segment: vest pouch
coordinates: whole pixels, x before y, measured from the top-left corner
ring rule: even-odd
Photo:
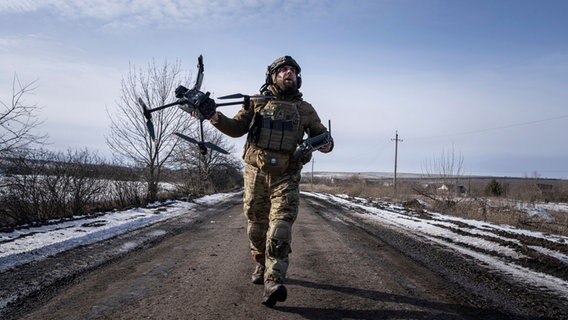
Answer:
[[[261,171],[266,172],[273,175],[279,175],[283,173],[288,169],[289,165],[290,158],[290,154],[286,153],[279,152],[266,150],[261,150],[257,155],[256,163],[258,167]]]
[[[283,127],[283,131],[281,146],[281,150],[290,152],[295,150],[298,145],[298,136],[297,129],[293,121],[289,120],[284,122]]]
[[[245,146],[245,149],[243,157],[244,162],[248,164],[258,168],[257,160],[259,156],[259,153],[263,150],[250,146]]]
[[[256,145],[261,148],[268,148],[270,145],[271,136],[272,136],[271,122],[269,118],[264,118],[262,122],[262,126],[260,128],[258,138]]]
[[[293,102],[277,100],[270,100],[267,104],[257,111],[255,109],[256,114],[259,114],[257,123],[259,127],[258,132],[258,139],[251,140],[256,147],[273,151],[282,151],[286,153],[291,153],[297,148],[298,141],[301,137],[300,116],[297,102]]]
[[[282,147],[283,127],[283,121],[281,120],[274,120],[273,123],[271,135],[270,142],[268,149],[275,151],[279,151],[282,150],[281,145]]]

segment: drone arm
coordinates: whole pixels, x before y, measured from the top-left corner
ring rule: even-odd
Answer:
[[[149,109],[148,112],[153,112],[157,111],[170,107],[177,105],[180,105],[181,103],[180,101],[176,101],[176,102],[171,103],[161,106],[157,107],[153,109]]]

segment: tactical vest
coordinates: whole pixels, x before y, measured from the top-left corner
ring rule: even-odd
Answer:
[[[260,148],[272,151],[279,151],[289,153],[293,152],[296,148],[298,144],[300,121],[300,115],[298,109],[298,102],[292,102],[277,100],[270,100],[264,107],[256,113],[249,135],[249,142]]]

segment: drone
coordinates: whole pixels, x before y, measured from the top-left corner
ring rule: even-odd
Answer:
[[[208,149],[216,151],[223,154],[229,154],[229,152],[218,146],[210,142],[205,142],[204,137],[203,122],[206,118],[202,113],[200,106],[210,99],[209,92],[204,93],[200,91],[204,76],[204,67],[202,54],[198,58],[198,75],[193,88],[189,89],[181,86],[176,89],[176,97],[178,100],[152,109],[148,108],[142,98],[138,97],[138,103],[142,108],[150,138],[155,142],[155,132],[154,125],[152,121],[152,113],[161,110],[177,105],[183,110],[191,114],[198,113],[200,132],[200,136],[199,140],[180,133],[173,133],[180,138],[192,144],[197,145],[201,154],[206,156]],[[243,99],[239,101],[227,102],[216,104],[216,107],[220,107],[234,105],[242,105],[247,111],[250,106],[250,101],[256,99],[271,99],[271,97],[260,95],[250,96],[238,93],[230,95],[219,97],[219,99]]]
[[[198,58],[198,75],[194,87],[190,89],[180,86],[175,90],[177,101],[157,107],[152,109],[148,108],[142,98],[138,97],[138,103],[142,108],[144,116],[147,119],[146,124],[151,140],[155,142],[155,131],[152,119],[152,113],[161,110],[177,105],[183,110],[191,114],[197,113],[199,119],[200,135],[199,140],[177,132],[173,133],[180,138],[192,144],[197,145],[201,154],[206,155],[209,149],[224,154],[229,154],[229,152],[218,146],[210,142],[205,142],[204,137],[203,122],[206,118],[202,112],[202,107],[209,103],[215,103],[215,108],[219,107],[235,105],[242,105],[246,111],[250,108],[252,100],[270,100],[274,98],[269,95],[254,95],[250,96],[239,93],[219,97],[220,100],[233,99],[243,99],[239,101],[216,103],[209,98],[210,93],[200,91],[204,76],[204,67],[202,54]],[[314,137],[307,139],[299,146],[294,155],[295,158],[302,157],[319,149],[333,140],[331,136],[331,121],[329,121],[329,131]]]

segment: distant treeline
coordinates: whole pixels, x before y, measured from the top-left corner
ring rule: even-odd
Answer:
[[[145,175],[147,171],[145,168],[116,163],[108,163],[102,158],[87,150],[69,151],[65,153],[42,150],[36,150],[20,156],[0,158],[0,229],[8,229],[19,225],[43,223],[53,219],[69,218],[80,215],[86,215],[104,211],[145,205],[149,200]],[[232,190],[242,185],[242,174],[239,167],[220,166],[209,170],[208,176],[203,179],[195,179],[204,175],[198,174],[199,168],[188,169],[162,168],[161,180],[159,184],[158,200],[182,198],[187,199],[206,192],[218,192]]]

